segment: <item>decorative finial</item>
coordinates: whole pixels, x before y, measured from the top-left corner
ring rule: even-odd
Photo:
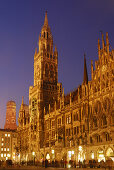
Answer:
[[[55,44],[55,52],[57,52],[57,48]]]
[[[46,25],[47,27],[48,23],[47,12],[47,11],[45,12],[45,16],[44,25]]]
[[[83,82],[84,84],[88,84],[88,75],[87,70],[86,59],[85,55],[86,56],[84,52],[84,71]]]
[[[37,48],[35,48],[35,54],[34,54],[36,57],[37,53]]]
[[[104,36],[103,31],[102,34],[102,45],[103,51],[105,47]]]
[[[108,55],[109,53],[109,43],[108,32],[106,32],[106,44]]]
[[[24,103],[24,97],[22,95],[22,106]]]
[[[100,40],[98,38],[98,55],[100,58]]]

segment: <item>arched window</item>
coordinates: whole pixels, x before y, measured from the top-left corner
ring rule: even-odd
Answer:
[[[49,72],[47,63],[45,66],[45,76],[48,77]]]
[[[101,105],[100,101],[97,101],[95,105],[95,106],[94,110],[96,115],[101,113]]]
[[[47,48],[48,53],[50,51],[50,47],[48,43]]]
[[[93,119],[94,125],[94,127],[97,127],[97,118],[95,116]]]
[[[45,37],[45,31],[44,33],[44,39]]]
[[[102,118],[103,122],[103,126],[107,125],[107,123],[106,116],[104,114]]]
[[[53,66],[51,64],[50,69],[50,78],[53,78],[54,77]]]
[[[104,99],[103,104],[104,110],[109,112],[110,108],[110,99],[108,97]]]

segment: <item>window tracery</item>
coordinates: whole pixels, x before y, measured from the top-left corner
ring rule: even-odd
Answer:
[[[100,101],[97,101],[95,105],[94,111],[95,109],[95,114],[97,115],[101,113],[101,105]]]
[[[109,112],[110,108],[110,99],[109,98],[105,98],[103,102],[103,107],[105,112]]]

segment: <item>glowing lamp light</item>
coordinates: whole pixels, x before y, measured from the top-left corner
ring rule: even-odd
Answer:
[[[54,150],[52,150],[52,154],[54,154]]]
[[[82,146],[79,146],[79,151],[82,151]]]
[[[74,155],[74,151],[72,151],[73,156]]]
[[[69,151],[68,150],[68,155],[70,159],[71,157],[71,153],[73,152]]]
[[[49,152],[46,157],[46,159],[50,159],[50,157]]]
[[[68,168],[71,168],[71,166],[72,165],[68,164]]]
[[[32,152],[33,157],[35,154],[35,152]]]

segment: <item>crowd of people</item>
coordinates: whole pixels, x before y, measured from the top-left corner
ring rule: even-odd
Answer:
[[[42,166],[46,168],[49,167],[54,167],[69,168],[106,168],[106,167],[110,168],[114,166],[113,161],[109,160],[111,161],[107,160],[106,162],[103,161],[99,162],[95,160],[89,160],[87,163],[85,160],[82,162],[80,162],[80,161],[76,163],[76,162],[72,160],[68,161],[62,159],[61,161],[53,160],[51,161],[53,162],[51,162],[46,159],[44,160],[46,161],[42,161]]]

